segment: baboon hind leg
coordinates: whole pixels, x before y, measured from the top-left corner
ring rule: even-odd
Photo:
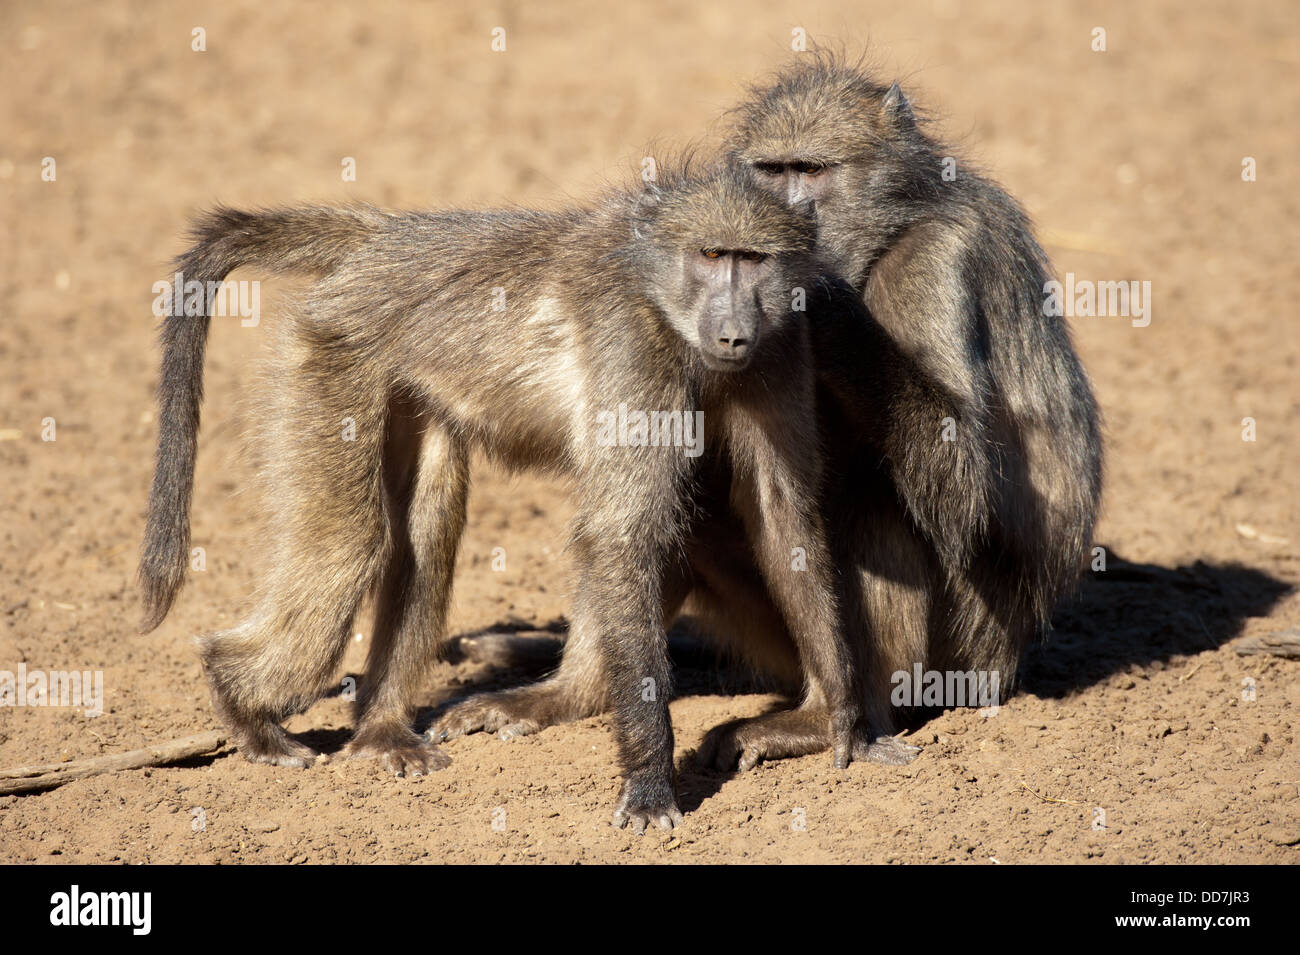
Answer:
[[[610,705],[608,692],[600,675],[602,668],[598,654],[599,646],[593,634],[584,639],[575,629],[566,644],[559,668],[555,674],[535,683],[506,690],[477,694],[447,709],[429,731],[429,739],[443,741],[478,732],[496,733],[503,741],[530,735],[550,726],[595,716],[607,711]]]
[[[805,703],[795,708],[778,711],[752,718],[735,720],[714,728],[706,736],[696,756],[698,766],[724,772],[732,770],[747,771],[762,761],[796,757],[822,752],[832,747],[827,727],[829,718],[825,705]],[[904,765],[912,761],[920,749],[889,736],[873,736],[857,733],[853,742],[853,759],[892,765]]]
[[[442,741],[481,731],[495,733],[504,741],[535,733],[549,726],[596,716],[611,709],[611,700],[600,655],[599,632],[594,627],[574,625],[570,630],[557,671],[551,676],[536,683],[508,690],[478,694],[448,709],[429,731],[430,739]],[[684,565],[677,565],[667,570],[662,588],[663,618],[665,627],[675,619],[691,585],[690,569]]]
[[[380,463],[387,403],[348,374],[339,372],[325,354],[309,355],[285,373],[279,406],[273,418],[275,452],[269,465],[273,540],[270,567],[256,611],[236,628],[202,638],[200,652],[216,711],[232,731],[233,741],[249,760],[303,768],[314,759],[314,751],[288,737],[279,722],[311,705],[329,686],[340,664],[357,608],[387,559],[389,540],[383,509]]]
[[[380,758],[382,767],[399,776],[420,776],[451,763],[432,740],[417,735],[411,726],[415,698],[443,640],[456,557],[465,523],[469,476],[468,449],[461,440],[403,402],[395,406],[390,417],[390,436],[385,456],[385,479],[394,544],[376,596],[375,624],[359,706],[358,731],[344,752],[350,758]]]
[[[854,734],[853,759],[895,765],[910,763],[921,750],[892,736],[898,718],[890,702],[891,676],[900,670],[910,674],[913,662],[924,661],[932,568],[922,544],[908,528],[897,508],[884,493],[861,500],[850,495],[830,508],[831,547],[836,566],[850,568],[839,579],[839,596],[847,635],[855,654],[863,718]],[[807,755],[829,749],[828,714],[815,689],[798,707],[726,723],[710,731],[696,756],[699,765],[723,770],[751,768],[760,761]],[[757,571],[734,556],[745,552],[733,528],[730,543],[718,539],[707,553],[731,555],[730,559],[701,561],[702,577],[715,605],[709,618],[719,630],[725,630],[729,604],[746,606],[746,628],[732,642],[794,652],[788,633],[764,588],[755,584]],[[756,609],[770,607],[763,615]]]

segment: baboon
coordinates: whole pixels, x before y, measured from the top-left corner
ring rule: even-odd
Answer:
[[[1042,314],[1048,263],[1021,208],[1001,187],[962,164],[946,178],[948,152],[924,129],[898,85],[880,85],[859,67],[822,52],[804,54],[735,110],[726,150],[731,162],[754,172],[764,187],[793,205],[814,205],[820,249],[866,308],[825,308],[813,326],[827,483],[822,504],[873,745],[856,755],[889,763],[908,761],[916,751],[888,737],[902,716],[891,700],[891,675],[922,670],[997,672],[1001,699],[1013,688],[1024,647],[1047,627],[1053,606],[1074,588],[1090,545],[1102,485],[1099,411],[1062,319]],[[799,685],[799,661],[733,521],[719,511],[696,527],[690,553],[694,587],[687,606],[702,619],[706,634],[786,685]],[[556,676],[535,685],[470,699],[447,713],[436,728],[443,738],[477,730],[529,728],[588,715],[590,700],[568,689],[582,682],[580,634],[574,633]],[[829,744],[817,706],[804,706],[717,728],[706,740],[699,758],[720,769],[821,750]]]
[[[817,319],[798,312],[799,291],[820,281],[813,218],[759,189],[743,169],[667,173],[648,190],[616,192],[594,207],[555,212],[384,213],[370,208],[313,208],[254,213],[220,209],[201,219],[176,271],[205,288],[241,265],[316,277],[299,313],[287,320],[281,358],[284,374],[272,414],[276,456],[271,466],[273,565],[255,611],[239,627],[201,639],[201,656],[216,708],[248,759],[303,767],[316,754],[287,735],[280,722],[319,698],[338,667],[358,604],[373,586],[378,604],[357,729],[345,755],[378,757],[396,774],[425,772],[447,762],[435,743],[412,732],[413,698],[438,648],[465,514],[468,452],[477,446],[505,465],[570,474],[577,503],[571,544],[579,573],[571,620],[589,693],[611,703],[624,783],[613,820],[638,830],[681,822],[674,787],[665,628],[688,591],[680,543],[689,516],[697,460],[672,444],[673,432],[602,434],[602,416],[626,407],[662,422],[674,413],[701,414],[708,442],[733,462],[730,498],[771,599],[783,616],[839,766],[851,759],[858,704],[850,652],[840,630],[830,559],[815,497],[821,478],[809,325]],[[200,290],[164,322],[158,455],[141,566],[147,629],[161,622],[184,579],[208,308]],[[806,569],[791,569],[794,548],[806,552]]]

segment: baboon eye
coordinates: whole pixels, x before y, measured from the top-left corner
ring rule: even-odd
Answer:
[[[701,254],[705,257],[711,259],[718,259],[722,254],[720,250],[711,248],[700,249]]]
[[[766,175],[771,175],[775,176],[784,174],[784,166],[781,162],[763,161],[752,164],[756,170]]]
[[[800,174],[813,176],[822,174],[829,169],[828,164],[815,161],[803,161],[792,164],[792,168]]]
[[[750,250],[745,250],[737,253],[738,257],[745,261],[756,262],[760,262],[767,258],[767,253]]]

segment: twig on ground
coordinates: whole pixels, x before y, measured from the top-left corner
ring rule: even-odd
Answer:
[[[96,775],[140,768],[163,766],[219,750],[226,742],[226,734],[222,732],[209,732],[161,743],[142,749],[61,763],[17,767],[0,771],[0,795],[40,791],[57,787],[67,782]]]

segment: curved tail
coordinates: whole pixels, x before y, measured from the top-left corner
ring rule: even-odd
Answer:
[[[230,272],[243,265],[274,271],[325,275],[334,270],[360,243],[377,232],[387,216],[368,208],[342,209],[323,207],[246,212],[220,207],[198,218],[192,230],[193,246],[175,261],[184,294],[175,291],[173,309],[163,322],[161,334],[163,353],[159,385],[159,437],[139,572],[143,609],[142,631],[149,632],[163,621],[184,581],[190,546],[189,518],[203,387],[203,364],[210,319],[211,295]]]

